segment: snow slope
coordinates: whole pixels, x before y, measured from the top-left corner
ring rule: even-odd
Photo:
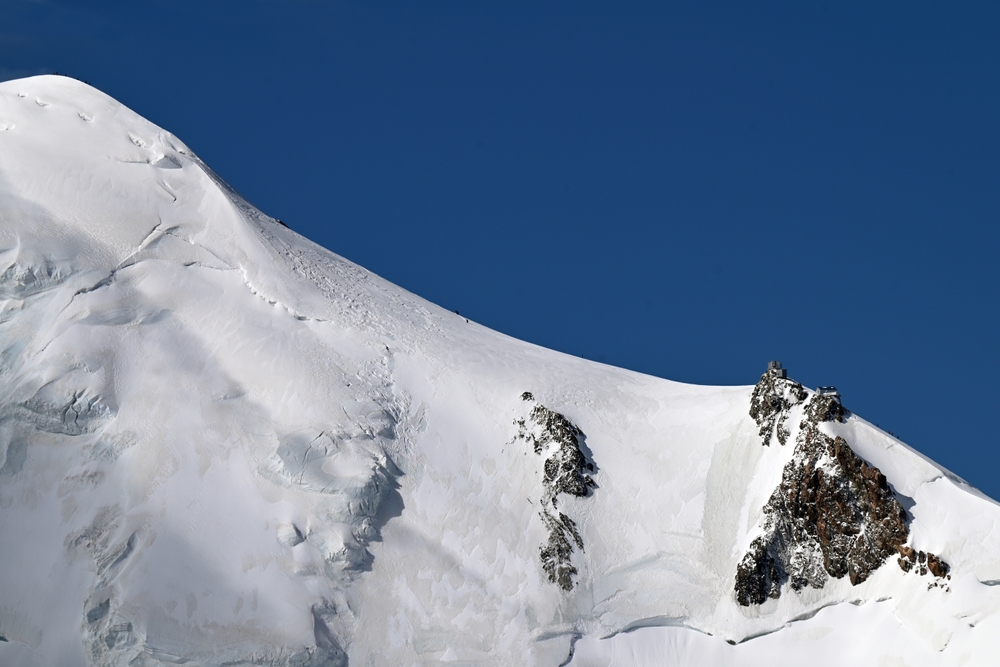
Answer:
[[[938,555],[951,566],[948,580],[903,571],[894,557],[856,587],[846,577],[744,607],[733,592],[737,566],[764,525],[763,509],[793,455],[793,444],[763,443],[749,411],[752,387],[710,387],[679,384],[567,356],[506,337],[428,303],[295,234],[244,201],[175,137],[82,82],[44,75],[0,84],[0,536],[0,663],[4,665],[754,665],[758,664],[987,665],[1000,627],[1000,507],[954,476],[855,415],[819,426],[884,474],[908,515],[909,546]],[[789,409],[793,441],[803,407]]]

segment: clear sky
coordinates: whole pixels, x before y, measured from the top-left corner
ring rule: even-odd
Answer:
[[[837,385],[848,408],[884,427],[988,493],[1000,499],[1000,429],[997,419],[1000,263],[1000,5],[993,3],[709,3],[466,2],[172,1],[117,2],[0,0],[0,80],[56,71],[84,79],[180,137],[249,200],[300,233],[423,297],[505,333],[561,351],[671,379],[702,384],[752,384],[774,357],[805,385]]]

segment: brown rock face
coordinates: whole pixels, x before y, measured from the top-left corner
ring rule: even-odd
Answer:
[[[784,467],[782,479],[764,507],[764,533],[753,541],[737,569],[735,585],[736,600],[742,605],[761,604],[768,598],[778,598],[786,581],[796,591],[808,586],[820,589],[830,577],[848,577],[853,585],[863,582],[894,553],[903,554],[909,533],[907,516],[882,472],[858,457],[843,438],[825,435],[818,426],[824,422],[845,420],[846,411],[835,397],[816,394],[805,404],[792,460]],[[800,385],[769,372],[762,377],[752,396],[750,414],[760,426],[765,446],[774,432],[782,444],[789,436],[783,425],[796,398],[807,395]],[[947,572],[947,565],[935,557],[937,570]],[[910,560],[904,562],[901,554],[900,566],[906,571],[913,566]]]
[[[927,552],[927,567],[931,574],[939,578],[945,578],[950,573],[950,566],[934,554]]]
[[[829,438],[814,428],[803,430],[803,460],[790,463],[783,478],[783,485],[788,484],[788,500],[783,509],[802,525],[803,532],[818,544],[823,557],[823,567],[830,576],[841,578],[846,575],[854,585],[861,583],[908,539],[907,517],[882,473],[859,458],[842,438]],[[792,580],[793,588],[801,588],[797,581]]]
[[[918,575],[923,576],[929,574],[938,579],[950,579],[950,566],[941,558],[930,552],[917,551],[907,546],[901,546],[899,550],[898,564],[903,571],[908,573],[912,571]]]

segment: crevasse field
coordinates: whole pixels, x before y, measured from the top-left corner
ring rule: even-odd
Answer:
[[[764,510],[794,455],[805,405],[787,407],[788,443],[762,437],[749,411],[753,388],[684,385],[556,353],[504,336],[417,297],[295,234],[247,203],[177,139],[93,88],[72,79],[46,76],[0,83],[0,634],[0,666],[166,665],[574,665],[994,665],[1000,631],[1000,506],[856,414],[818,424],[822,434],[843,439],[858,456],[881,473],[907,515],[907,548],[935,554],[950,566],[947,578],[904,569],[895,554],[857,586],[844,576],[741,606],[733,589],[737,568],[767,524]]]

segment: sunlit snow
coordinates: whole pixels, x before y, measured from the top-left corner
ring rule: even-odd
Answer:
[[[1,665],[544,665],[992,665],[1000,623],[1000,506],[859,416],[822,426],[883,472],[909,514],[912,546],[938,554],[952,566],[947,589],[899,568],[894,557],[858,587],[843,578],[744,608],[732,593],[736,566],[761,527],[762,513],[793,447],[762,444],[749,410],[752,386],[712,387],[676,383],[575,358],[509,338],[423,300],[299,236],[244,201],[177,139],[93,88],[63,77],[45,76],[0,83],[0,632]],[[577,426],[595,486],[585,497],[561,493],[554,510],[542,460],[518,429],[536,403]],[[571,517],[584,548],[573,548],[571,590],[549,581],[538,554],[551,535],[541,511]]]

